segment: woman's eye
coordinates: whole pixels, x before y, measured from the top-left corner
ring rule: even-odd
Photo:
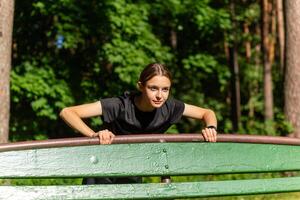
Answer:
[[[155,91],[160,90],[164,92],[168,92],[169,90],[169,88],[168,87],[164,88],[161,88],[161,89],[158,87],[149,87],[150,92],[151,91]]]

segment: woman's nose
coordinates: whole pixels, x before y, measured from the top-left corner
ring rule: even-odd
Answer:
[[[160,90],[158,90],[157,94],[156,92],[156,97],[159,98],[163,97],[162,96],[162,91]]]

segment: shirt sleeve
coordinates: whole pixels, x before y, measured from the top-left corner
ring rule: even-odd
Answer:
[[[118,98],[106,98],[104,99],[100,99],[100,101],[102,109],[102,120],[105,122],[109,123],[113,121],[118,118],[119,115],[122,108],[122,101]]]
[[[183,102],[180,101],[175,99],[171,99],[170,102],[172,106],[172,107],[171,111],[172,110],[170,118],[170,123],[173,124],[178,122],[181,118],[182,117],[185,106]]]

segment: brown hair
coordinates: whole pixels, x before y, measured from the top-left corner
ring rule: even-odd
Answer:
[[[171,74],[167,68],[164,64],[156,63],[151,63],[146,66],[141,73],[139,78],[139,82],[143,85],[145,85],[145,83],[153,77],[157,75],[163,76],[167,77],[172,83],[172,79]]]

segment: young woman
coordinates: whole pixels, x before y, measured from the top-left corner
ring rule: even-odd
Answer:
[[[217,120],[213,110],[202,108],[197,106],[186,104],[180,101],[170,98],[168,99],[171,86],[171,75],[164,65],[157,63],[151,63],[141,73],[137,84],[139,92],[133,93],[124,92],[124,95],[118,97],[102,99],[96,102],[87,104],[64,108],[60,114],[67,124],[84,135],[91,137],[99,137],[100,144],[111,144],[115,135],[126,134],[151,133],[164,133],[173,124],[177,123],[182,116],[188,117],[204,121],[207,127],[201,130],[205,140],[209,142],[216,142],[217,138]],[[91,118],[89,117],[101,116],[104,124],[107,129],[95,132],[83,122],[82,118]]]

